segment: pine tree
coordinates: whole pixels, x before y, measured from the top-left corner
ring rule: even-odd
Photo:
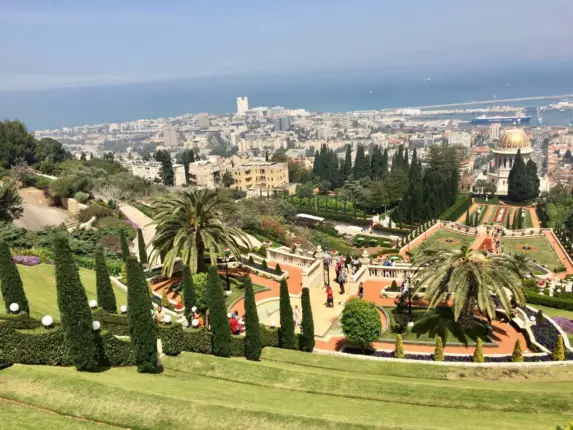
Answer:
[[[21,278],[17,267],[12,258],[9,246],[4,240],[0,240],[0,287],[6,311],[8,314],[10,305],[13,303],[19,304],[19,310],[23,312],[30,313],[29,303],[26,297]]]
[[[57,299],[61,322],[68,350],[68,355],[78,371],[95,371],[98,366],[98,351],[95,341],[92,324],[92,317],[86,293],[82,285],[76,265],[66,236],[59,235],[54,238],[54,253]]]
[[[465,223],[468,227],[469,226],[471,222],[470,220],[470,216],[469,207],[466,211],[466,218]]]
[[[212,351],[214,355],[222,357],[229,357],[231,352],[231,333],[230,324],[226,314],[225,297],[216,266],[210,266],[208,270],[207,287],[208,293],[210,297],[208,301],[210,310],[210,320],[212,336]]]
[[[245,343],[245,357],[249,360],[258,361],[260,357],[262,350],[260,327],[253,289],[251,280],[249,276],[245,276],[243,283],[245,294],[244,298],[245,320],[245,327],[246,331],[244,343]]]
[[[519,149],[518,151],[508,177],[508,195],[509,199],[518,202],[522,202],[528,199],[530,195],[531,188],[525,164],[521,155],[521,151]]]
[[[395,347],[393,354],[394,358],[401,358],[399,359],[405,358],[405,354],[403,344],[402,336],[399,333],[396,338]]]
[[[476,347],[474,351],[473,358],[473,362],[482,363],[484,362],[483,349],[483,342],[481,338],[478,338],[476,343]]]
[[[117,313],[117,308],[116,299],[111,282],[108,270],[107,268],[105,256],[102,248],[97,248],[95,255],[96,290],[98,306],[107,312],[112,313]]]
[[[564,343],[561,335],[558,335],[555,344],[552,354],[552,360],[555,361],[564,361],[565,359]]]
[[[444,352],[442,339],[439,335],[436,340],[435,350],[433,356],[433,360],[436,361],[444,361]]]
[[[528,183],[529,192],[528,193],[528,199],[532,199],[536,198],[539,194],[540,180],[537,174],[537,167],[534,161],[530,159],[526,165],[526,172]]]
[[[353,172],[352,171],[352,162],[351,151],[351,147],[352,146],[348,145],[346,147],[346,151],[344,161],[344,180],[348,180],[350,176]]]
[[[182,287],[183,297],[183,304],[185,309],[186,315],[190,313],[192,308],[197,305],[197,300],[195,287],[193,283],[193,278],[189,266],[185,265],[183,268],[183,283]]]
[[[514,230],[518,229],[519,221],[521,210],[522,209],[518,209],[514,211],[514,216],[512,226],[512,230]]]
[[[125,262],[130,255],[129,246],[125,231],[124,229],[120,229],[119,236],[120,234],[120,241],[121,251],[122,257],[124,261]]]
[[[279,347],[286,349],[292,349],[294,346],[294,326],[293,313],[289,294],[287,281],[284,278],[280,283],[280,319],[279,342]]]
[[[519,212],[518,225],[518,229],[523,229],[524,212],[521,208]]]
[[[314,324],[312,311],[309,292],[309,289],[305,287],[302,290],[301,298],[302,316],[301,329],[300,344],[300,348],[302,351],[311,352],[313,351],[315,345],[314,332]]]
[[[385,178],[388,174],[388,165],[389,160],[388,151],[386,147],[384,150],[382,161],[382,168],[381,170],[382,178]]]
[[[139,260],[142,265],[144,265],[148,263],[148,258],[146,249],[146,245],[144,240],[141,228],[138,228],[137,230],[138,246]]]
[[[506,215],[506,219],[505,228],[509,230],[510,228],[510,218],[509,209],[508,212]]]
[[[363,145],[358,145],[354,167],[354,179],[360,179],[365,178],[370,176],[370,165],[369,161],[366,157],[364,147]]]
[[[511,357],[511,361],[514,362],[523,362],[523,358],[521,344],[519,339],[517,339],[515,343],[513,352]]]
[[[275,267],[275,274],[281,276],[283,272],[278,262]]]
[[[151,303],[146,280],[142,268],[135,256],[129,256],[126,262],[128,283],[128,325],[135,364],[139,373],[151,373],[157,371],[157,361],[158,357],[157,344],[157,328],[150,313]]]

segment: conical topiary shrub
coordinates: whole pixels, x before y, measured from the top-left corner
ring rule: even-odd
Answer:
[[[523,362],[523,356],[522,351],[521,344],[519,339],[517,339],[515,343],[513,352],[511,357],[511,361],[514,362]]]
[[[444,352],[442,339],[439,335],[436,340],[435,350],[433,356],[433,360],[436,361],[444,361]]]
[[[148,262],[148,258],[146,249],[146,245],[144,240],[143,235],[141,228],[138,228],[137,230],[138,248],[139,260],[142,265],[146,265]]]
[[[478,337],[476,344],[476,348],[475,348],[472,361],[478,363],[483,363],[484,361],[483,348],[483,342],[480,337],[479,339]]]
[[[0,243],[0,287],[6,310],[6,312],[9,312],[9,308],[12,303],[15,303],[19,305],[19,310],[30,314],[29,304],[24,291],[22,281],[17,267],[12,258],[9,246],[3,239]]]
[[[403,344],[402,336],[400,334],[396,336],[395,348],[393,354],[394,358],[405,358],[405,354]]]
[[[293,313],[290,301],[290,298],[287,281],[283,279],[280,283],[280,318],[279,341],[279,348],[292,349],[294,346],[294,324]]]
[[[208,302],[210,311],[210,321],[212,337],[212,351],[214,355],[222,357],[229,357],[231,350],[231,329],[226,310],[224,293],[217,270],[215,266],[210,266],[208,270],[207,286],[206,286],[209,296]]]
[[[260,357],[262,350],[260,327],[253,289],[251,280],[249,276],[245,276],[243,283],[245,294],[244,300],[245,318],[245,327],[246,331],[245,338],[245,357],[249,360],[257,361]]]
[[[114,293],[106,263],[106,261],[103,249],[97,248],[95,255],[96,288],[98,306],[107,312],[112,313],[117,313],[117,309],[116,298]]]
[[[127,240],[126,234],[123,228],[121,228],[119,233],[120,237],[120,242],[122,257],[124,261],[125,262],[130,255],[128,239]]]
[[[279,264],[280,263],[277,263],[275,269],[275,274],[280,276],[283,273],[281,268]]]
[[[86,293],[82,285],[77,268],[72,256],[67,237],[59,234],[54,240],[54,255],[57,299],[61,322],[68,350],[68,354],[77,369],[81,371],[92,371],[97,370],[99,353],[95,341],[92,323],[92,315],[89,307]]]
[[[302,290],[301,299],[302,315],[301,330],[300,343],[299,347],[302,351],[311,352],[314,350],[315,343],[314,334],[314,324],[309,292],[309,289],[305,287]]]
[[[152,373],[157,371],[158,367],[157,358],[158,358],[157,345],[157,327],[154,322],[150,310],[152,306],[149,295],[147,283],[141,265],[135,256],[129,256],[126,262],[127,271],[128,303],[128,325],[130,336],[130,341],[132,346],[134,359],[138,372],[143,373]]]
[[[552,353],[552,357],[553,361],[564,361],[565,359],[564,343],[561,335],[558,335],[557,339],[556,339],[554,348]]]
[[[193,283],[193,278],[189,266],[185,265],[183,268],[183,284],[182,288],[183,296],[183,306],[184,304],[186,314],[190,313],[192,308],[197,305],[197,299],[195,287]]]

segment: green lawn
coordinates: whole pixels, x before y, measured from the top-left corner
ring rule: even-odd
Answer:
[[[557,268],[563,268],[562,264],[548,241],[545,237],[525,238],[509,238],[507,237],[502,239],[502,248],[504,253],[524,253],[536,262],[547,267],[548,269],[553,271]],[[523,249],[524,245],[533,248],[528,251]]]
[[[444,247],[452,247],[455,249],[459,249],[463,246],[470,246],[473,242],[475,238],[474,236],[465,235],[458,233],[445,229],[440,229],[431,235],[423,242],[424,246],[433,247],[438,245]],[[454,242],[446,242],[451,239]]]
[[[46,264],[41,264],[34,266],[17,266],[21,276],[28,301],[29,301],[32,317],[41,318],[45,315],[50,314],[54,319],[59,320],[59,311],[57,305],[57,296],[55,278],[55,266]],[[95,282],[95,272],[90,270],[80,268],[79,270],[82,283],[86,291],[89,300],[97,298]],[[115,293],[118,305],[127,304],[127,297],[126,292],[118,288],[114,288]],[[0,309],[4,309],[4,303],[0,295]]]
[[[14,428],[81,428],[93,428],[98,423],[127,428],[149,429],[154,428],[177,429],[199,428],[338,429],[527,429],[552,428],[572,420],[573,374],[569,368],[529,369],[510,373],[502,369],[473,369],[359,360],[266,348],[260,362],[249,362],[242,359],[224,359],[211,356],[185,353],[178,357],[163,357],[164,373],[157,375],[138,374],[134,368],[116,368],[100,373],[79,372],[71,368],[15,365],[0,372],[0,398],[22,403],[16,407],[0,402],[0,416]],[[87,420],[69,423],[70,415]]]

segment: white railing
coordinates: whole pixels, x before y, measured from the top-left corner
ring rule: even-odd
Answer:
[[[322,275],[323,277],[323,265],[320,260],[316,260],[310,267],[303,269],[302,274],[302,286],[306,288],[314,288],[321,287],[323,282]]]
[[[284,264],[303,268],[307,268],[311,266],[315,263],[316,259],[315,258],[291,253],[289,249],[290,248],[283,247],[279,248],[267,248],[267,261],[274,261],[280,264]]]
[[[372,265],[367,265],[367,278],[370,279],[403,279],[403,278],[413,274],[416,269],[415,267],[408,263],[395,263],[394,266]]]

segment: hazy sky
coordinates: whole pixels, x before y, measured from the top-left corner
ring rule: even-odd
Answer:
[[[523,63],[560,62],[573,59],[573,0],[413,0],[403,1],[371,0],[304,0],[278,1],[272,0],[184,1],[162,0],[0,0],[0,90],[35,89],[65,86],[133,82],[203,76],[271,74],[331,70],[375,69],[379,71],[405,69],[450,70],[461,67],[493,67]]]

